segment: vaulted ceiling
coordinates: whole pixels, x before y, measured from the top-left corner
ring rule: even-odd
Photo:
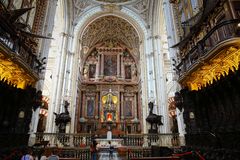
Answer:
[[[128,48],[133,54],[138,55],[139,50],[139,44],[140,42],[138,33],[135,29],[129,22],[122,18],[114,16],[104,16],[106,17],[101,17],[97,19],[92,22],[87,27],[81,35],[81,44],[83,48],[83,53],[86,53],[92,48],[96,45],[101,43],[110,42],[122,44]],[[151,28],[153,22],[152,17],[154,6],[158,0],[72,0],[72,5],[68,5],[74,7],[70,10],[73,10],[72,21],[75,26],[81,19],[83,15],[95,7],[100,6],[104,12],[111,13],[116,12],[120,12],[124,8],[133,12],[141,18],[146,27]]]
[[[158,0],[72,0],[73,6],[73,14],[73,22],[76,24],[79,19],[79,18],[83,13],[91,8],[91,7],[98,6],[114,5],[119,7],[120,8],[123,6],[131,10],[137,14],[144,20],[147,25],[151,25],[152,15],[152,11],[153,7]]]
[[[133,0],[94,0],[98,2],[112,3],[121,3],[135,1]]]
[[[82,38],[82,45],[85,47],[91,48],[97,44],[100,43],[108,41],[117,42],[125,45],[130,49],[135,49],[139,48],[139,38],[137,33],[133,26],[125,20],[115,16],[106,16],[97,19],[88,26],[84,32]]]

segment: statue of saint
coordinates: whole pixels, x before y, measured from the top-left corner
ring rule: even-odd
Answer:
[[[88,77],[89,69],[89,65],[86,64],[84,67],[83,72],[84,79],[87,79]]]
[[[132,80],[136,80],[137,76],[137,70],[135,64],[132,64],[131,68],[132,72],[131,74],[132,78]]]

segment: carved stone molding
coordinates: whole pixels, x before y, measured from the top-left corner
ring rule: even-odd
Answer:
[[[137,33],[133,26],[126,21],[120,18],[113,16],[106,16],[98,19],[88,26],[83,35],[82,40],[82,44],[83,46],[87,46],[90,48],[97,44],[98,43],[109,41],[116,41],[126,45],[127,47],[132,49],[135,48],[139,48],[139,38]]]
[[[38,0],[36,6],[37,6],[36,9],[34,20],[33,26],[32,28],[32,32],[37,34],[41,34],[43,27],[46,13],[48,1],[42,0]]]
[[[85,9],[92,5],[94,5],[94,3],[89,0],[73,0],[73,8],[74,16],[73,14],[74,18],[74,21],[78,20],[77,19]]]
[[[131,1],[133,0],[95,0],[95,1],[109,3],[122,3]]]
[[[83,56],[81,57],[85,60],[84,61],[82,68],[82,77],[83,82],[88,83],[100,83],[111,82],[115,84],[116,83],[130,83],[128,82],[136,83],[138,80],[138,76],[139,74],[137,65],[137,61],[135,61],[134,57],[125,46],[121,46],[121,44],[112,42],[111,41],[107,41],[107,42],[101,44],[97,44],[96,48],[91,49],[90,53]]]
[[[238,49],[233,46],[229,47],[224,50],[222,50],[220,54],[213,59],[209,60],[207,63],[205,63],[200,67],[193,73],[187,76],[181,83],[183,86],[187,86],[189,89],[194,90],[198,90],[204,87],[208,84],[212,84],[214,81],[218,81],[219,80],[221,76],[225,76],[228,75],[229,71],[230,70],[234,71],[234,69],[238,69],[238,65],[240,61],[240,50]]]
[[[141,16],[145,21],[147,24],[149,21],[149,15],[150,11],[149,7],[150,5],[150,1],[148,0],[139,0],[141,1],[136,1],[138,2],[134,4],[130,7],[134,8],[135,11],[137,11],[137,13],[141,15]]]

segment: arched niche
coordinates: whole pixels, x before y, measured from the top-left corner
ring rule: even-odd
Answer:
[[[77,119],[86,119],[86,129],[80,122],[77,129],[78,132],[95,132],[96,134],[100,134],[104,133],[104,128],[109,128],[108,123],[108,115],[112,115],[112,124],[111,128],[114,134],[123,134],[123,132],[133,133],[137,133],[141,132],[140,122],[138,119],[137,123],[133,123],[140,117],[141,113],[140,93],[138,93],[140,85],[138,85],[139,81],[139,70],[140,54],[139,50],[140,38],[135,28],[127,21],[117,16],[107,15],[108,16],[103,16],[96,19],[86,26],[81,34],[81,41],[79,45],[83,48],[78,52],[80,59],[80,84],[81,92],[80,90],[81,98],[77,113]],[[113,93],[119,101],[115,104],[114,111],[110,110],[106,110],[106,105],[100,99],[106,95],[110,95],[108,94]],[[125,90],[125,86],[131,86],[132,90]],[[89,86],[94,86],[94,90],[89,88]]]

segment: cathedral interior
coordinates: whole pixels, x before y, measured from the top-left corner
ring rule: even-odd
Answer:
[[[136,160],[144,159],[221,160],[238,160],[240,156],[240,105],[240,38],[240,0],[235,0],[0,0],[0,159],[7,160],[19,160],[24,154],[24,149],[30,147],[36,160],[43,153],[48,157],[53,149],[61,159],[68,160],[79,159],[86,160],[105,159]],[[113,157],[108,152],[109,146],[114,146]],[[93,145],[96,149],[92,150]]]

